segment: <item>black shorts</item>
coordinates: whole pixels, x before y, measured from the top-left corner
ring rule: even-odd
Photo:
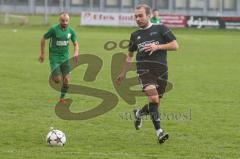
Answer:
[[[152,69],[137,69],[138,79],[142,87],[142,88],[144,92],[145,87],[149,85],[155,85],[157,89],[159,97],[163,97],[164,92],[165,93],[168,81],[168,73],[167,69],[156,68]]]

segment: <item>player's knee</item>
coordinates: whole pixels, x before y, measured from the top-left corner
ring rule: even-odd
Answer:
[[[148,96],[150,102],[159,103],[159,96],[157,95],[152,95]]]
[[[61,78],[57,77],[54,77],[52,80],[57,84],[59,84],[61,82]]]
[[[64,77],[63,80],[63,84],[68,85],[70,78],[68,77]]]
[[[149,85],[145,88],[145,92],[146,92],[150,102],[154,102],[158,103],[159,101],[159,97],[158,92],[155,85]]]

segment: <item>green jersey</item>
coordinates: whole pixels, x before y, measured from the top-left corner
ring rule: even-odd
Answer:
[[[153,17],[150,19],[151,23],[161,23],[161,22],[160,18]]]
[[[65,76],[66,75],[70,73],[71,67],[68,60],[69,58],[69,41],[70,39],[73,43],[77,41],[76,33],[75,32],[71,27],[63,28],[62,28],[59,23],[58,25],[55,25],[50,28],[47,33],[44,34],[44,39],[50,39],[49,46],[49,55],[50,65],[52,73],[53,76],[57,76],[61,74]]]
[[[66,28],[62,28],[59,23],[58,25],[55,25],[50,28],[47,33],[44,34],[44,39],[50,39],[49,46],[49,52],[50,56],[53,55],[62,55],[66,57],[68,57],[69,51],[69,41],[70,39],[73,43],[77,41],[77,39],[75,31],[69,26]]]

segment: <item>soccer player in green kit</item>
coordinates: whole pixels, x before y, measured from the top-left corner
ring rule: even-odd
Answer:
[[[70,75],[69,74],[71,69],[68,59],[69,61],[69,41],[71,40],[74,46],[74,60],[77,65],[78,59],[78,54],[79,48],[75,31],[69,26],[69,22],[70,18],[68,14],[64,12],[61,12],[59,16],[59,24],[53,26],[46,32],[41,40],[41,52],[39,58],[40,63],[43,63],[45,59],[45,41],[50,38],[49,47],[49,55],[50,65],[52,73],[51,78],[55,83],[61,83],[62,85],[61,89],[60,102],[63,103],[65,102],[64,98],[67,92],[68,88],[68,84],[70,79]]]
[[[156,9],[154,9],[152,13],[152,15],[153,15],[151,19],[150,18],[151,23],[157,23],[157,24],[161,23],[161,20],[159,15],[159,11]]]

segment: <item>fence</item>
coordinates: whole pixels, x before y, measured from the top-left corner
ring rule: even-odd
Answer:
[[[0,12],[5,13],[5,12],[27,14],[37,14],[41,13],[56,14],[62,11],[66,11],[72,14],[79,14],[83,11],[89,11],[112,12],[132,12],[137,4],[143,2],[148,4],[153,8],[158,8],[163,13],[170,14],[178,14],[190,16],[190,15],[201,16],[223,16],[240,17],[240,0],[0,0]]]

